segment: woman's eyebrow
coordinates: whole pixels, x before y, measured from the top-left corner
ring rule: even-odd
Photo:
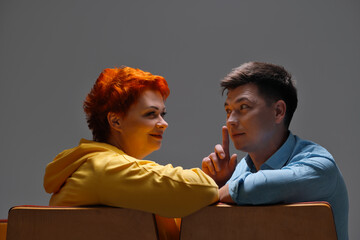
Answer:
[[[160,110],[160,107],[156,106],[150,106],[146,108],[150,109],[151,108],[156,110]],[[162,110],[162,111],[166,111],[166,107],[164,106]]]
[[[150,106],[147,108],[153,108],[157,110],[159,110],[159,107],[155,106]]]

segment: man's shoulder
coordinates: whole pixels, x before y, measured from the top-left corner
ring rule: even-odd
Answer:
[[[312,141],[308,140],[301,139],[301,138],[295,135],[294,134],[295,140],[295,144],[291,158],[291,161],[297,161],[305,159],[324,159],[329,160],[333,163],[334,159],[330,152],[324,147]]]

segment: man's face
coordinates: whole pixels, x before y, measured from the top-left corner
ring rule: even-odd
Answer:
[[[259,94],[258,87],[253,84],[247,84],[228,91],[227,98],[225,102],[225,110],[227,114],[227,125],[229,132],[229,134],[234,144],[236,149],[250,153],[254,153],[266,150],[271,144],[274,134],[276,134],[275,121],[276,112],[273,104],[268,104],[263,97]]]

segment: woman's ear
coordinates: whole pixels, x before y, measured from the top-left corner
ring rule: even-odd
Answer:
[[[112,112],[109,112],[107,115],[107,119],[110,127],[119,131],[123,130],[122,129],[121,126],[122,120],[120,116],[118,116],[120,115]]]
[[[286,114],[286,103],[282,100],[277,100],[279,101],[275,102],[274,106],[275,112],[275,119],[276,123],[280,123],[283,122]]]

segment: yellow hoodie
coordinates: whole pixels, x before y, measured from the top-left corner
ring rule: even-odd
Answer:
[[[198,168],[186,170],[180,167],[175,168],[170,164],[163,166],[152,161],[135,159],[112,145],[82,139],[77,147],[63,151],[52,162],[47,165],[44,180],[44,187],[47,193],[53,193],[49,205],[59,206],[104,205],[135,209],[154,213],[166,217],[183,217],[218,200],[218,188],[215,182]]]

